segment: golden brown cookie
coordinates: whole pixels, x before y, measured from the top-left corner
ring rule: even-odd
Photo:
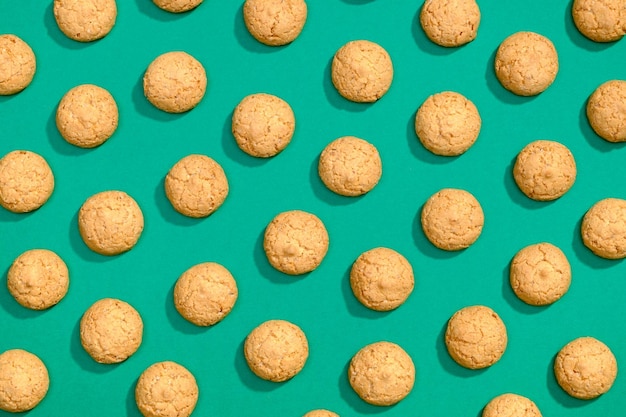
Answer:
[[[320,219],[313,214],[298,210],[281,212],[269,223],[265,230],[263,247],[269,262],[276,269],[286,274],[293,275],[298,275],[313,271],[320,265],[328,250],[329,244],[329,238],[326,228]]]
[[[488,367],[497,362],[503,355],[507,345],[507,333],[504,323],[494,310],[488,307],[478,305],[463,308],[457,311],[449,320],[445,334],[445,343],[450,356],[460,365],[469,369],[480,369]]]
[[[508,36],[500,45],[495,56],[495,73],[502,86],[516,95],[525,96],[537,95],[547,89],[554,81],[557,75],[559,67],[557,52],[553,44],[548,38],[533,32],[518,32]]]
[[[314,410],[310,411],[303,415],[303,417],[339,417],[339,415],[338,414],[328,410],[322,409],[316,409],[318,410]]]
[[[117,15],[116,0],[54,0],[53,12],[59,29],[69,38],[81,42],[91,42],[102,38],[110,32],[115,24]]]
[[[166,11],[173,13],[181,13],[189,11],[195,8],[201,4],[203,0],[153,0],[154,4],[160,8]]]
[[[590,125],[597,134],[604,139],[610,142],[626,142],[626,108],[624,104],[626,101],[626,81],[622,80],[612,80],[604,83],[598,87],[590,97],[587,103],[586,112]]]
[[[581,337],[570,342],[562,348],[556,357],[554,365],[554,372],[558,383],[565,392],[576,398],[586,400],[595,398],[609,391],[617,377],[617,361],[610,348],[600,341],[592,337]]]
[[[397,403],[405,398],[412,390],[415,380],[415,368],[411,357],[397,344],[385,341],[381,341],[367,345],[357,352],[351,360],[348,371],[348,378],[350,384],[359,397],[369,404],[381,406],[389,406]]]
[[[626,257],[626,200],[615,198],[608,198],[599,201],[592,206],[586,213],[583,218],[581,226],[581,233],[583,242],[595,255],[608,259],[620,259]]]
[[[135,398],[137,406],[144,417],[187,417],[191,415],[198,401],[199,389],[194,375],[180,364],[170,361],[154,363],[144,371],[139,378],[135,390]]]
[[[481,129],[482,121],[477,108],[469,99],[456,92],[446,91],[431,96],[425,100],[416,113],[415,122],[415,131],[420,141],[426,149],[437,155],[446,156],[457,156],[467,151],[474,143],[478,137]]]
[[[41,207],[50,197],[54,189],[54,176],[50,167],[43,157],[33,152],[24,150],[17,150],[8,153],[0,159],[0,203],[5,209],[17,213],[24,213],[33,211]]]
[[[104,191],[89,197],[83,204],[78,213],[78,223],[80,235],[88,247],[95,252],[104,255],[116,255],[127,251],[134,247],[142,233],[144,225],[144,220],[142,212],[135,200],[123,191]]]
[[[246,0],[243,6],[243,16],[245,25],[251,35],[257,40],[265,45],[274,46],[280,46],[288,44],[295,40],[300,34],[305,24],[307,17],[307,3],[303,0]]]
[[[31,83],[36,71],[36,59],[33,51],[27,43],[17,36],[12,34],[2,34],[0,37],[0,95],[13,95],[23,90]]]
[[[457,47],[468,43],[476,38],[481,16],[479,7],[475,0],[426,0],[423,5],[420,14],[420,23],[427,37],[433,42],[441,46],[448,47]]]
[[[149,102],[159,109],[171,113],[182,113],[190,110],[199,104],[205,94],[208,82],[205,70],[201,63],[186,52],[176,51],[163,54],[154,59],[145,72],[143,80],[144,94]]]
[[[251,370],[260,378],[274,382],[281,382],[291,379],[303,369],[309,354],[308,341],[303,331],[296,325],[284,320],[270,320],[261,324],[250,332],[244,343],[244,352],[245,358]]]
[[[482,413],[482,417],[542,417],[542,415],[535,403],[528,398],[520,395],[510,393],[506,393],[493,398],[485,407]]]
[[[372,190],[378,183],[382,175],[382,162],[378,151],[374,145],[362,139],[351,136],[344,136],[333,141],[327,145],[320,155],[318,166],[318,173],[322,181],[331,191],[344,196],[360,196]]]
[[[581,34],[593,41],[598,42],[612,42],[621,39],[626,33],[626,6],[623,0],[574,0],[572,6],[572,15],[575,25]]]
[[[39,404],[46,395],[49,387],[49,375],[46,367],[39,357],[31,353],[21,349],[12,349],[0,354],[0,410],[14,413],[27,411],[32,409]]]
[[[331,81],[341,96],[353,102],[374,102],[380,99],[390,88],[393,77],[393,67],[391,59],[386,50],[376,43],[366,40],[355,40],[345,44],[335,53],[331,66]]]

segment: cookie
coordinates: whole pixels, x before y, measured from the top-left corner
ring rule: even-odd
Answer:
[[[626,108],[624,104],[626,101],[626,81],[622,80],[612,80],[604,83],[597,88],[587,101],[586,112],[588,120],[592,128],[598,136],[610,142],[626,142]]]
[[[511,393],[506,393],[493,398],[485,407],[482,413],[482,417],[499,417],[503,416],[518,417],[542,417],[542,414],[534,402],[528,398],[523,396]]]
[[[341,96],[353,102],[368,103],[375,102],[388,92],[393,78],[393,67],[391,58],[386,50],[376,43],[366,40],[355,40],[345,44],[335,53],[331,66],[331,78],[333,84]]]
[[[385,341],[381,341],[367,345],[358,351],[351,360],[348,371],[348,377],[350,385],[361,399],[370,404],[380,406],[389,406],[397,403],[404,399],[412,390],[415,380],[415,368],[411,357],[397,344]]]
[[[203,0],[153,0],[154,4],[163,10],[173,13],[181,13],[189,11],[195,8],[201,4]]]
[[[481,16],[479,7],[475,0],[426,0],[423,5],[420,14],[420,23],[427,37],[433,42],[441,46],[448,47],[457,47],[468,43],[476,38]]]
[[[143,323],[140,315],[131,305],[121,300],[112,298],[105,298],[97,301],[88,308],[80,320],[80,334],[81,344],[87,353],[98,363],[111,364],[123,362],[136,352],[142,342],[143,330]]]
[[[58,27],[69,38],[81,42],[91,42],[102,38],[110,32],[115,24],[117,15],[117,8],[115,0],[54,0],[53,11]]]
[[[571,281],[571,268],[568,260],[564,253],[557,247],[549,243],[544,242],[527,246],[519,251],[511,262],[509,275],[511,287],[518,298],[530,305],[542,306],[551,304],[558,300],[568,291]]]
[[[496,363],[504,354],[507,344],[507,333],[504,323],[495,311],[488,307],[478,305],[463,308],[459,310],[449,319],[445,334],[445,343],[448,351],[453,360],[463,367],[470,369],[480,369],[488,367]]]
[[[559,70],[558,55],[553,43],[547,38],[534,32],[517,32],[506,38],[497,49],[495,60],[495,75],[504,88],[517,95],[524,96],[534,96],[546,90],[554,81]]]
[[[589,39],[596,42],[611,42],[619,40],[626,34],[626,7],[623,0],[574,0],[572,4],[572,15],[574,23],[580,33]]]
[[[153,364],[142,373],[137,382],[135,389],[135,398],[138,409],[144,417],[187,417],[191,415],[198,401],[199,389],[195,377],[191,372],[181,365],[172,361],[165,361]]]
[[[199,326],[210,326],[216,324],[228,315],[232,309],[238,297],[238,291],[235,279],[227,269],[218,263],[208,262],[195,265],[184,272],[177,280],[174,290],[174,303],[177,310],[186,320]]]
[[[144,228],[144,220],[142,212],[135,200],[123,191],[104,191],[89,197],[83,204],[78,213],[78,224],[80,234],[86,245],[92,250],[97,253],[110,256],[120,254],[133,248],[139,239]]]
[[[484,223],[484,216],[482,208],[474,196],[465,190],[446,188],[441,190],[430,197],[423,206],[421,213],[421,223],[423,231],[430,242],[438,248],[449,251],[463,250],[473,244],[481,234]]]
[[[117,105],[111,94],[106,90],[96,85],[84,84],[70,89],[63,97],[58,106],[56,114],[56,125],[62,137],[70,144],[83,148],[91,148],[99,146],[112,136],[118,126],[119,114]]]
[[[8,153],[0,159],[0,204],[6,209],[15,213],[24,213],[33,211],[41,207],[50,197],[54,189],[55,181],[51,168],[43,157],[33,152],[24,150],[17,150]]]
[[[581,225],[581,234],[584,245],[588,248],[595,254],[600,257],[608,259],[621,259],[626,257],[626,200],[615,198],[608,198],[596,202],[586,213],[583,218]]]
[[[46,395],[49,387],[49,375],[46,367],[39,357],[31,353],[21,349],[12,349],[0,354],[0,410],[14,413],[27,411],[32,409],[38,405]]]
[[[169,113],[182,113],[190,110],[197,106],[205,95],[208,81],[205,70],[201,63],[186,52],[175,51],[162,54],[154,59],[148,67],[144,75],[143,82],[144,94],[148,101],[157,108]]]
[[[0,37],[0,96],[13,95],[23,90],[31,83],[36,71],[36,58],[32,49],[27,43],[17,36],[12,34],[2,34]]]
[[[526,145],[517,156],[513,169],[513,177],[520,190],[529,198],[539,201],[549,201],[557,199],[564,195],[573,185],[576,179],[577,170],[574,158],[570,150],[564,145],[558,142],[545,140],[539,140]]]
[[[10,293],[20,305],[33,310],[43,310],[58,304],[66,294],[69,286],[69,271],[64,261],[55,252],[45,249],[33,249],[22,253],[13,262],[7,274],[7,286]]]
[[[264,233],[263,247],[269,262],[275,269],[289,275],[298,275],[313,271],[320,265],[328,250],[329,244],[329,238],[326,228],[320,219],[313,214],[298,210],[280,212],[268,225]]]
[[[316,409],[318,410],[314,410],[310,411],[303,415],[303,417],[339,417],[339,415],[338,414],[328,410],[322,409]]]
[[[292,378],[303,369],[309,354],[308,341],[303,331],[296,325],[284,320],[270,320],[261,324],[250,332],[244,343],[244,352],[245,358],[252,372],[262,379],[274,382],[283,382]]]
[[[428,97],[417,111],[415,119],[415,132],[423,146],[434,154],[444,156],[458,156],[467,151],[475,142],[480,132],[482,121],[477,108],[470,100],[457,92],[446,91]]]
[[[307,17],[307,3],[303,0],[246,0],[243,6],[243,16],[245,25],[250,34],[258,41],[269,46],[280,46],[288,44],[294,41],[300,34],[305,24]]]
[[[176,211],[186,216],[196,218],[206,217],[213,213],[224,203],[229,191],[229,185],[223,169],[216,161],[205,155],[192,154],[180,159],[169,171],[165,179],[165,192],[168,199]]]
[[[372,190],[378,183],[382,175],[382,162],[378,151],[374,145],[362,139],[351,136],[346,136],[337,139],[328,144],[321,153],[318,164],[318,173],[322,181],[328,189],[340,195],[353,197],[365,194]]]
[[[404,303],[414,289],[414,276],[412,267],[406,258],[399,253],[391,249],[383,247],[378,247],[362,253],[353,264],[350,273],[350,285],[355,296],[364,306],[377,311],[387,311],[395,309]]]
[[[610,348],[600,341],[592,337],[581,337],[570,342],[561,349],[555,358],[554,369],[556,380],[563,390],[571,396],[580,399],[587,400],[595,398],[609,391],[617,377],[617,361]]]

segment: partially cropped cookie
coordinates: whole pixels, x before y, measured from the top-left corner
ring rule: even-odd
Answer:
[[[199,389],[194,375],[182,365],[172,361],[156,362],[142,372],[138,380],[135,389],[135,399],[138,409],[144,417],[189,417],[195,409],[199,396]]]
[[[102,38],[110,32],[115,24],[117,15],[116,0],[54,0],[53,11],[58,27],[69,38],[81,42],[91,42]]]
[[[243,16],[245,25],[251,35],[258,41],[266,45],[273,46],[280,46],[288,44],[294,41],[301,34],[307,18],[307,3],[303,0],[246,0],[243,6]]]
[[[47,368],[38,356],[22,349],[11,349],[0,354],[0,410],[15,413],[28,411],[36,407],[43,399],[47,394],[50,382]]]
[[[423,5],[420,14],[420,23],[427,37],[433,42],[441,46],[448,47],[457,47],[468,43],[476,38],[481,16],[479,7],[475,0],[426,0]]]
[[[528,398],[517,394],[507,393],[494,397],[485,407],[482,413],[482,417],[501,417],[505,416],[512,417],[542,417],[542,415],[536,404]]]
[[[31,83],[36,71],[36,58],[32,49],[27,43],[17,36],[12,34],[2,34],[0,37],[0,96],[11,95],[15,94],[23,90]]]
[[[314,410],[310,411],[303,415],[303,417],[339,417],[339,415],[338,414],[328,410],[322,409],[316,409],[318,410]]]
[[[203,0],[153,0],[154,4],[163,10],[173,13],[181,13],[189,11],[195,8],[201,4]]]
[[[8,153],[0,159],[0,203],[5,209],[17,213],[24,213],[33,211],[41,207],[50,197],[54,189],[54,176],[50,167],[45,159],[37,153],[24,150],[17,150]]]
[[[587,101],[586,112],[590,125],[597,134],[604,139],[610,142],[626,142],[626,108],[624,104],[626,101],[626,81],[622,80],[612,80],[604,83],[597,88]]]
[[[583,218],[581,226],[581,234],[584,245],[590,249],[595,255],[608,259],[620,259],[626,257],[626,200],[615,198],[608,198],[596,202],[586,213]]]
[[[619,40],[626,34],[626,7],[623,0],[574,0],[572,6],[572,15],[575,25],[581,34],[593,41],[598,42],[611,42]]]

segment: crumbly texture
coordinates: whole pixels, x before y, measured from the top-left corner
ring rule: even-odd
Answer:
[[[514,180],[522,192],[531,199],[539,201],[550,201],[561,197],[572,187],[576,179],[577,171],[575,160],[570,150],[564,145],[555,141],[539,140],[526,145],[517,156],[513,169]]]
[[[56,125],[62,137],[69,143],[82,148],[92,148],[100,145],[110,138],[117,128],[119,119],[118,107],[112,95],[105,89],[95,85],[85,84],[74,87],[66,93],[59,103],[56,114]]]
[[[590,97],[587,103],[586,110],[587,117],[592,128],[602,138],[610,142],[626,142],[626,81],[622,80],[611,80],[599,86]]]
[[[580,399],[587,400],[595,398],[609,391],[617,377],[617,361],[610,348],[600,341],[592,337],[582,337],[572,341],[563,347],[557,355],[554,364],[554,371],[558,384],[571,396]]]
[[[274,382],[281,382],[291,379],[303,369],[309,354],[308,341],[303,331],[296,325],[284,320],[268,320],[252,330],[245,340],[244,349],[245,358],[252,372],[262,379]]]
[[[379,406],[389,406],[397,403],[406,397],[412,390],[415,380],[415,369],[412,359],[399,345],[390,342],[382,341],[365,346],[355,354],[351,360],[348,371],[349,383],[357,394],[367,403]]]
[[[22,412],[30,410],[37,406],[46,395],[49,387],[49,377],[47,369],[39,357],[29,352],[19,349],[12,349],[0,354],[0,410],[11,412]]]
[[[13,95],[23,90],[31,83],[36,71],[36,59],[33,51],[27,43],[17,36],[12,34],[4,34],[0,36],[0,95]]]
[[[421,223],[423,231],[430,242],[438,248],[449,251],[465,249],[474,243],[481,234],[484,223],[484,216],[482,208],[474,196],[465,190],[455,189],[443,189],[430,197],[424,205],[421,214]]]
[[[362,139],[351,136],[346,136],[337,139],[328,144],[320,155],[318,166],[318,173],[322,181],[331,191],[344,196],[359,196],[369,192],[377,185],[382,175],[382,162],[378,151],[374,145]]]
[[[406,258],[399,253],[389,248],[380,247],[366,251],[359,256],[352,266],[350,274],[350,285],[355,296],[364,306],[377,311],[387,311],[395,309],[404,303],[414,289],[414,276],[412,267]]]
[[[598,256],[608,259],[620,259],[626,257],[626,200],[615,198],[608,198],[599,201],[592,206],[586,213],[583,218],[581,226],[581,232],[583,243],[594,253]]]
[[[294,41],[301,34],[307,18],[307,3],[303,0],[246,0],[243,6],[243,12],[244,22],[250,34],[258,41],[266,45],[273,46],[280,46],[288,44]]]
[[[295,129],[295,115],[287,102],[274,95],[262,93],[247,95],[234,109],[232,120],[232,133],[240,149],[251,156],[265,158],[274,156],[281,152],[291,142]]]
[[[291,275],[298,275],[313,271],[320,265],[328,250],[329,244],[329,238],[326,228],[320,219],[313,214],[298,210],[281,212],[269,223],[265,230],[263,246],[269,262],[273,267],[282,272]]]
[[[235,279],[227,269],[218,263],[208,262],[195,265],[184,272],[176,282],[174,290],[174,303],[177,310],[185,319],[199,326],[210,326],[216,324],[228,315],[232,309],[238,297],[238,291]]]
[[[110,32],[115,24],[117,15],[117,8],[115,0],[54,0],[53,10],[55,19],[60,30],[69,38],[81,42],[91,42],[102,38]]]
[[[523,396],[511,393],[506,393],[493,398],[485,407],[482,413],[482,417],[542,417],[542,414],[534,402],[528,398]]]
[[[43,157],[33,152],[24,150],[17,150],[8,153],[0,159],[0,203],[5,209],[17,213],[24,213],[33,211],[41,207],[50,197],[54,189],[55,181],[51,168]]]
[[[463,154],[474,144],[479,135],[482,123],[478,110],[473,102],[457,92],[446,91],[428,97],[417,111],[415,119],[415,131],[420,141],[426,149],[437,155],[446,156],[455,156]]]
[[[64,261],[55,252],[45,249],[32,249],[21,254],[13,262],[7,274],[7,286],[10,293],[21,306],[35,310],[44,310],[57,304],[66,295],[69,285],[69,271]]]
[[[180,364],[170,361],[156,363],[147,368],[139,378],[135,390],[135,398],[137,406],[144,417],[187,417],[191,415],[198,401],[199,391],[196,380],[192,373]]]
[[[88,198],[79,210],[78,217],[78,223],[80,235],[88,247],[95,252],[104,255],[116,255],[127,251],[134,247],[143,231],[144,221],[142,211],[134,199],[124,192],[120,191],[104,191]]]
[[[189,11],[195,8],[201,4],[203,0],[153,0],[154,4],[160,8],[166,11],[173,13],[181,13]]]
[[[335,53],[331,66],[331,78],[333,84],[341,96],[353,102],[375,102],[388,92],[393,78],[393,67],[391,58],[386,50],[382,46],[367,40],[355,40],[345,44]]]
[[[328,410],[322,409],[316,409],[318,410],[314,410],[310,411],[303,415],[303,417],[339,417],[339,415],[338,414]]]
[[[426,0],[423,5],[420,14],[420,23],[427,37],[433,42],[441,46],[448,47],[457,47],[468,43],[476,38],[481,16],[479,7],[475,0]]]
[[[537,95],[547,89],[554,81],[559,70],[558,55],[553,43],[547,38],[534,32],[518,32],[509,36],[500,45],[495,56],[495,73],[502,86],[516,95],[525,96]]]
[[[176,51],[161,54],[149,65],[144,75],[143,82],[144,94],[149,102],[159,109],[171,113],[180,113],[188,111],[197,106],[205,95],[208,81],[205,69],[200,62],[186,52]]]
[[[223,168],[215,160],[205,155],[193,154],[182,158],[170,169],[165,179],[165,192],[168,199],[176,211],[186,216],[197,218],[206,217],[213,213],[224,203],[229,191],[229,185]]]
[[[445,342],[448,352],[455,362],[468,369],[480,369],[488,367],[497,362],[503,355],[507,345],[507,333],[504,323],[494,310],[488,307],[477,305],[463,308],[456,312],[449,320],[445,334]]]
[[[564,253],[558,247],[545,242],[528,246],[520,250],[512,260],[510,268],[510,284],[516,296],[526,303],[532,305],[541,306],[553,303],[561,298],[569,289],[571,282],[571,268],[568,260]]]
[[[576,27],[584,36],[596,42],[612,42],[621,39],[626,33],[626,7],[623,0],[574,0],[572,6],[572,16]]]

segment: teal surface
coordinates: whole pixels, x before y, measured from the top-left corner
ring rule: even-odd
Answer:
[[[495,395],[511,391],[532,398],[547,417],[624,416],[626,378],[620,373],[611,391],[594,401],[574,400],[557,386],[551,369],[554,356],[563,345],[579,336],[594,336],[611,347],[620,365],[626,366],[626,283],[624,262],[599,259],[584,247],[579,236],[580,219],[593,203],[608,196],[626,198],[626,148],[603,141],[592,132],[583,113],[587,97],[605,80],[626,78],[626,40],[606,45],[592,43],[577,32],[570,17],[571,1],[478,1],[483,15],[477,39],[464,47],[446,50],[429,42],[417,22],[421,1],[308,0],[309,16],[301,36],[289,46],[276,48],[262,46],[246,32],[239,1],[207,0],[193,12],[174,16],[160,10],[149,0],[118,0],[118,21],[109,36],[88,45],[69,40],[59,31],[52,14],[51,1],[0,1],[0,33],[15,33],[32,46],[39,66],[32,85],[18,95],[0,98],[0,155],[16,149],[33,150],[48,159],[57,184],[51,199],[38,211],[20,216],[0,209],[0,269],[4,276],[15,257],[32,247],[54,249],[69,265],[71,285],[67,296],[49,311],[35,312],[20,307],[4,287],[0,288],[0,351],[19,347],[39,355],[48,367],[52,382],[47,397],[28,416],[139,416],[132,393],[139,374],[155,361],[173,360],[187,367],[196,377],[201,393],[194,416],[300,416],[314,408],[328,408],[342,415],[427,416],[479,416],[484,405]],[[394,407],[376,407],[364,403],[349,387],[345,371],[353,354],[365,345],[382,339],[398,343],[413,357],[418,376],[412,394]],[[77,210],[89,195],[112,188],[125,191],[136,199],[145,215],[145,229],[136,248],[118,257],[103,257],[88,250],[77,232]],[[289,277],[270,268],[262,249],[263,229],[278,212],[292,209],[311,211],[325,221],[330,237],[330,250],[319,268],[304,277]],[[420,145],[413,130],[415,110],[429,95],[446,90],[458,91],[476,103],[484,122],[479,139],[466,154],[456,158],[435,157]],[[532,99],[514,96],[499,85],[492,70],[495,50],[504,38],[519,30],[535,31],[552,39],[559,53],[560,70],[554,85]],[[81,348],[78,331],[80,316],[96,299],[117,297],[134,305],[145,321],[144,341],[134,356],[119,365],[98,365]],[[257,92],[276,94],[291,104],[297,119],[296,135],[285,151],[268,161],[251,158],[238,149],[229,130],[232,110],[244,96]],[[351,293],[347,273],[359,253],[377,246],[389,246],[406,256],[416,271],[416,289],[404,305],[389,313],[376,313],[360,305]],[[446,352],[442,335],[448,318],[460,307],[484,303],[499,313],[508,328],[509,344],[503,359],[489,369],[471,372],[455,364]],[[225,265],[237,280],[240,296],[230,316],[212,328],[198,328],[182,319],[173,307],[172,290],[177,277],[191,265],[211,260]],[[263,321],[278,318],[295,322],[307,333],[311,353],[303,371],[285,384],[265,382],[250,372],[243,358],[242,345],[247,333]],[[81,83],[94,83],[111,91],[120,109],[120,126],[112,138],[98,149],[82,150],[65,143],[53,122],[57,104],[65,92]],[[332,88],[329,71],[332,56],[341,45],[353,39],[370,39],[388,49],[396,70],[390,92],[375,104],[348,103]],[[463,188],[477,196],[487,217],[482,235],[470,249],[452,254],[437,249],[424,238],[419,222],[419,210],[429,196],[443,187]],[[169,115],[154,108],[144,99],[141,82],[146,67],[159,53],[184,49],[203,63],[210,79],[207,94],[197,108],[183,115]],[[178,159],[193,152],[207,154],[222,164],[231,185],[226,203],[208,219],[188,219],[174,211],[163,193],[163,177]],[[561,247],[571,262],[574,277],[569,292],[554,305],[542,308],[529,307],[517,299],[508,285],[508,263],[520,248],[543,240]],[[532,202],[517,189],[512,177],[512,162],[521,148],[535,139],[558,140],[570,148],[578,164],[578,179],[568,194],[551,203]],[[375,189],[361,198],[340,197],[325,189],[316,172],[318,156],[327,143],[345,134],[364,138],[378,147],[383,163],[383,177]]]

